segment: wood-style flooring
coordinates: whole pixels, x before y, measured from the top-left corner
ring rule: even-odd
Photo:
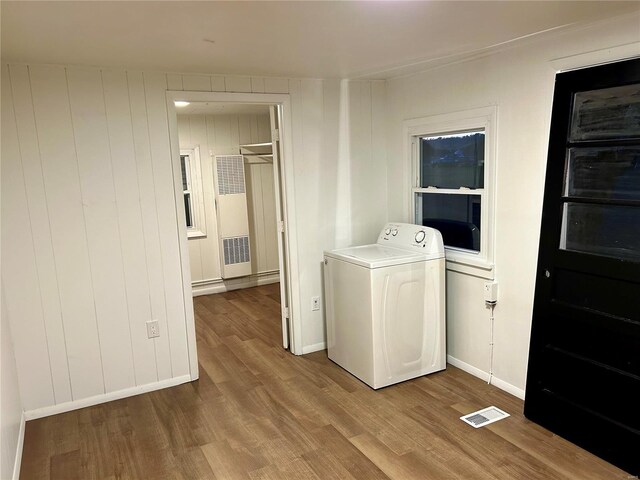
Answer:
[[[581,479],[627,479],[629,475],[523,418],[523,402],[449,365],[446,371],[374,391],[328,360],[325,351],[296,357],[281,348],[278,284],[194,298],[200,368],[200,381],[38,420],[27,422],[21,478],[26,479],[316,479]],[[492,404],[511,413],[511,417],[476,430],[460,421],[459,416]]]

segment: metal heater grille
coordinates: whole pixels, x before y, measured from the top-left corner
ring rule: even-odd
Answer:
[[[244,160],[242,155],[229,155],[227,156],[216,156],[218,187],[218,195],[241,194],[245,193],[244,168]]]
[[[223,239],[224,261],[224,265],[230,265],[250,262],[249,236],[246,236],[239,237],[227,238]]]
[[[479,428],[510,416],[509,414],[493,406],[465,415],[459,418],[475,428]]]

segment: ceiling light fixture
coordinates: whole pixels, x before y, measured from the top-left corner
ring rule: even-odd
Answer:
[[[174,105],[177,107],[185,107],[189,105],[190,103],[191,102],[183,101],[174,101]]]

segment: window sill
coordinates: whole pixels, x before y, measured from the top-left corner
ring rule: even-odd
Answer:
[[[446,260],[446,268],[447,270],[474,276],[490,280],[494,280],[494,264],[482,258],[475,258],[470,255],[459,254],[459,253],[446,250],[445,254]]]
[[[198,230],[189,230],[188,229],[187,234],[188,239],[192,239],[203,238],[207,236],[206,233]]]

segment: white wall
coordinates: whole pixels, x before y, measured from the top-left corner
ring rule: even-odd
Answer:
[[[26,411],[58,405],[168,380],[183,378],[189,373],[175,209],[166,117],[166,75],[82,68],[13,65],[3,69],[3,115],[8,116],[3,126],[12,131],[2,143],[2,200],[2,276],[5,281],[7,309],[11,318],[22,397]],[[159,319],[161,336],[153,340],[147,339],[145,321]],[[4,107],[13,105],[14,113]]]
[[[298,233],[299,257],[304,266],[300,271],[300,292],[302,311],[304,353],[325,347],[324,301],[320,312],[311,312],[311,296],[323,295],[322,265],[324,251],[350,245],[375,242],[380,229],[387,219],[386,193],[386,171],[384,107],[385,103],[385,82],[323,80],[292,83],[292,96],[296,190],[296,212],[299,229]]]
[[[196,287],[220,281],[221,275],[216,217],[213,169],[213,155],[238,154],[240,144],[271,142],[270,115],[267,113],[259,115],[178,115],[178,126],[179,140],[181,148],[200,146],[200,153],[206,227],[206,237],[188,238],[192,282]],[[250,235],[251,259],[252,275],[278,272],[278,255],[273,167],[272,163],[253,163],[245,162],[245,168]]]
[[[1,330],[0,335],[0,347],[1,351],[0,368],[0,403],[1,407],[0,414],[0,479],[18,478],[13,473],[19,473],[20,458],[24,436],[24,425],[22,421],[23,409],[19,391],[14,351],[8,319],[8,313],[6,309],[4,290],[3,285],[1,295],[2,299],[1,304],[2,309],[0,319]]]
[[[189,366],[165,96],[166,90],[290,93],[291,101],[295,199],[299,262],[301,335],[306,351],[322,347],[325,336],[323,312],[311,312],[310,297],[322,293],[322,251],[351,241],[370,240],[386,217],[384,164],[380,148],[383,129],[381,119],[371,120],[383,106],[384,84],[359,81],[342,87],[338,81],[170,74],[91,68],[35,65],[2,66],[2,277],[5,281],[7,311],[11,320],[18,376],[25,410],[40,415],[140,391],[140,386],[161,386],[188,380]],[[145,321],[159,319],[161,336],[153,340],[147,339]],[[352,156],[339,155],[338,140],[352,150]],[[358,213],[354,235],[348,212]],[[359,180],[348,182],[345,173]]]
[[[494,373],[500,384],[521,396],[525,384],[547,149],[555,69],[612,60],[630,52],[640,53],[638,41],[640,18],[636,15],[542,37],[485,57],[390,80],[387,84],[388,106],[388,191],[389,219],[409,219],[410,162],[403,155],[402,120],[497,104],[498,116],[495,253],[495,275],[499,285],[499,301],[495,311],[495,350]],[[484,279],[449,271],[447,275],[448,301],[448,354],[483,372],[489,371],[489,312],[484,306],[482,291]]]

